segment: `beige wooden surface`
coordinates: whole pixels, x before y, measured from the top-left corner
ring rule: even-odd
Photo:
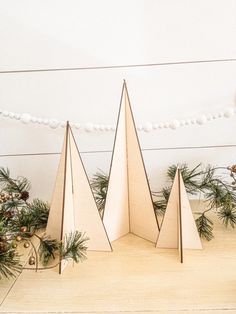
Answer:
[[[236,313],[236,230],[226,229],[216,221],[215,226],[215,238],[209,242],[203,241],[204,250],[186,250],[184,264],[179,263],[178,253],[176,249],[156,249],[152,243],[130,234],[113,242],[114,252],[89,252],[87,261],[73,267],[69,265],[61,276],[55,270],[37,272],[24,271],[14,285],[0,308],[0,313],[113,313],[139,313]],[[12,282],[1,281],[1,290],[0,295],[2,300]]]

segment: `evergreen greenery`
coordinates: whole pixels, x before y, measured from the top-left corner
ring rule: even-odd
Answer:
[[[20,257],[18,253],[12,248],[9,245],[9,249],[6,249],[8,250],[4,252],[0,252],[0,279],[4,277],[6,278],[15,277],[21,270],[22,266],[20,262]]]
[[[35,252],[31,254],[37,254],[37,258],[45,267],[58,256],[59,260],[66,259],[73,259],[76,263],[82,261],[86,258],[86,242],[88,239],[85,235],[77,231],[66,235],[64,241],[60,242],[44,235],[39,235],[39,231],[46,227],[49,211],[49,205],[39,199],[29,200],[30,183],[25,177],[19,177],[15,179],[11,178],[9,170],[4,168],[0,168],[0,278],[3,277],[9,278],[17,275],[22,269],[20,258],[17,247],[18,242],[30,243]],[[229,167],[214,167],[210,166],[204,167],[200,164],[193,168],[189,168],[186,164],[181,165],[173,165],[168,168],[167,175],[169,185],[158,192],[153,192],[153,203],[155,212],[158,219],[164,214],[177,168],[178,167],[181,171],[186,189],[188,194],[202,199],[205,203],[204,208],[200,208],[196,215],[196,223],[200,236],[209,241],[213,238],[213,223],[207,214],[210,212],[214,213],[225,226],[234,228],[236,225],[236,165]],[[92,180],[92,186],[101,217],[103,214],[108,186],[108,176],[99,170],[94,176]],[[38,237],[40,244],[37,250],[31,241],[33,237]]]
[[[89,239],[82,233],[77,231],[73,233],[72,232],[69,234],[65,236],[65,240],[62,244],[60,249],[61,255],[63,259],[68,259],[70,258],[77,263],[86,259],[86,249],[87,251],[86,241]]]
[[[103,212],[105,204],[105,202],[108,186],[108,178],[106,174],[100,170],[99,171],[95,173],[91,181],[91,184],[95,197],[99,212],[100,212],[101,216],[103,216]]]
[[[48,265],[49,261],[53,259],[55,259],[55,255],[58,250],[60,246],[59,242],[58,241],[54,239],[50,239],[49,237],[44,236],[40,239],[39,252],[39,256],[41,261],[44,266]]]
[[[210,219],[205,216],[205,213],[199,213],[199,217],[196,220],[196,224],[198,229],[199,235],[203,238],[204,238],[209,241],[213,238],[213,223]]]
[[[45,267],[50,261],[54,260],[56,255],[59,257],[59,261],[70,258],[77,262],[82,261],[85,257],[87,248],[85,243],[88,239],[82,234],[77,231],[66,236],[64,241],[60,242],[44,235],[39,235],[46,226],[49,213],[49,204],[37,199],[29,201],[30,182],[25,177],[19,177],[15,179],[11,178],[9,170],[4,168],[0,168],[0,278],[4,277],[8,278],[16,276],[22,269],[20,258],[17,247],[17,243],[23,242],[25,247],[30,247],[33,252],[29,261],[30,266],[36,264],[35,267],[37,270],[39,260]],[[33,237],[38,238],[40,243],[37,250],[32,241]],[[58,266],[57,262],[54,266]]]
[[[217,215],[217,216],[226,227],[231,226],[233,229],[236,225],[236,205],[235,180],[235,166],[229,167],[214,167],[210,166],[204,167],[200,164],[190,170],[186,164],[178,166],[181,171],[186,189],[189,194],[201,196],[205,204],[205,208],[202,212],[198,213],[198,217],[196,220],[197,225],[200,236],[204,237],[205,239],[210,240],[213,238],[213,223],[207,216],[207,212],[211,211]],[[168,170],[167,175],[170,181],[173,182],[173,181],[177,167],[177,165],[172,165]],[[222,175],[222,170],[226,174]],[[234,181],[232,183],[232,177]]]
[[[189,168],[187,164],[183,164],[181,165],[171,165],[167,171],[167,175],[169,186],[165,187],[160,192],[152,192],[154,209],[157,217],[157,219],[164,214],[166,208],[175,174],[178,167],[181,171],[186,190],[189,195],[196,196],[204,201],[204,209],[195,214],[197,215],[196,222],[200,236],[209,241],[213,238],[213,223],[207,215],[209,211],[214,212],[226,227],[231,226],[233,229],[236,225],[236,165],[229,167],[213,167],[209,165],[205,167],[201,164],[199,164],[193,168]],[[96,199],[99,204],[100,213],[103,213],[108,183],[108,178],[106,174],[97,172],[92,180],[92,185]],[[225,174],[221,174],[223,170]]]

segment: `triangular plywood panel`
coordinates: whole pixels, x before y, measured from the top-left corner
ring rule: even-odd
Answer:
[[[110,241],[113,241],[126,234],[130,232],[129,217],[128,183],[127,162],[126,137],[126,111],[125,98],[122,96],[119,114],[119,120],[116,131],[115,142],[113,149],[113,153],[110,172],[108,189],[107,193],[104,213],[103,217],[103,221],[107,231]]]
[[[79,153],[74,137],[72,133],[71,129],[69,129],[70,157],[71,156],[72,169],[71,173],[73,185],[73,197],[74,211],[75,229],[84,232],[88,235],[89,239],[88,244],[88,250],[111,251],[111,245],[108,239],[108,237],[97,207],[91,188],[88,178]]]
[[[157,247],[172,248],[178,248],[179,246],[178,239],[179,239],[178,235],[179,225],[178,204],[178,176],[175,176],[172,187],[165,213],[160,232],[158,237],[157,246]]]
[[[197,228],[192,212],[191,208],[186,191],[181,173],[180,174],[180,180],[181,206],[181,210],[182,216],[181,214],[182,228],[182,244],[184,249],[202,249],[202,245]]]
[[[68,123],[67,122],[66,132],[55,184],[46,231],[46,234],[60,241],[64,239],[65,234],[78,230],[86,233],[90,240],[87,243],[89,250],[93,250],[112,251],[111,246],[104,226],[99,214],[93,194],[81,159],[72,132]],[[59,268],[60,274],[67,262],[62,262]]]
[[[58,239],[59,241],[63,239],[64,234],[74,230],[75,224],[74,226],[73,203],[72,193],[71,176],[71,172],[66,170],[71,169],[71,161],[68,157],[68,153],[69,141],[68,142],[69,134],[69,128],[67,127],[58,169],[53,193],[47,225],[46,232],[49,235],[53,238]]]
[[[183,249],[202,249],[202,246],[190,205],[180,170],[177,169],[176,173],[169,198],[166,210],[157,242],[156,246],[160,248],[179,248],[180,258],[181,262],[183,262]]]
[[[112,158],[109,178],[109,182],[106,201],[103,220],[107,230],[110,240],[113,241],[130,232],[145,239],[155,242],[158,234],[158,225],[154,211],[150,189],[143,160],[129,99],[126,84],[124,83],[122,91],[121,101]]]

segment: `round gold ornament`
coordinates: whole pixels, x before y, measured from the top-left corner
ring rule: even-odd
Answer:
[[[16,241],[20,242],[21,240],[22,242],[22,238],[19,234],[16,238]]]
[[[29,248],[30,244],[29,242],[25,242],[24,245],[25,248]]]
[[[35,265],[35,257],[33,256],[32,255],[29,259],[28,263],[30,264],[28,265]]]
[[[17,243],[15,242],[12,243],[12,248],[16,249],[17,247]]]

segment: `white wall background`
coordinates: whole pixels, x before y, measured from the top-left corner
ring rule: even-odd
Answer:
[[[72,67],[83,67],[183,61],[236,58],[236,0],[230,0],[86,0],[49,1],[27,0],[0,0],[0,70],[12,70]],[[149,121],[158,122],[175,119],[181,119],[236,106],[236,62],[207,63],[131,68],[86,70],[66,72],[52,72],[0,74],[0,108],[21,113],[26,112],[36,116],[54,118],[82,123],[88,122],[110,124],[115,124],[117,116],[123,78],[127,81],[133,110],[137,124]],[[202,126],[195,126],[180,128],[175,131],[165,129],[147,133],[139,132],[142,148],[235,144],[236,117],[229,119],[221,119]],[[63,128],[54,130],[48,127],[33,125],[24,125],[18,122],[0,118],[0,154],[51,152],[59,152],[63,141]],[[235,163],[236,148],[216,148],[212,149],[144,151],[144,156],[152,189],[157,190],[165,184],[165,171],[171,163],[186,162],[193,166],[200,162],[224,166]],[[30,157],[0,157],[0,165],[9,167],[13,175],[24,175],[32,181],[32,197],[37,196],[50,201],[59,156],[32,156]],[[74,131],[81,151],[111,150],[113,145],[114,132],[81,133]],[[111,153],[88,153],[81,154],[90,177],[99,167],[108,173]]]

